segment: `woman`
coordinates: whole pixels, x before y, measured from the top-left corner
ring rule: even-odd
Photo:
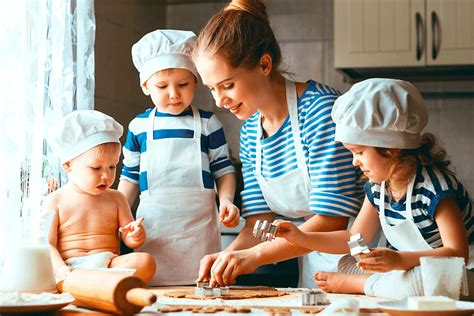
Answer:
[[[299,227],[305,231],[333,231],[347,228],[349,217],[357,216],[364,190],[357,183],[358,175],[351,163],[351,154],[341,145],[334,142],[334,125],[330,115],[333,104],[339,93],[334,89],[314,81],[303,83],[290,81],[284,78],[278,68],[281,61],[281,52],[269,23],[265,5],[259,0],[240,0],[232,2],[222,11],[213,16],[198,37],[192,56],[204,84],[208,86],[218,106],[226,108],[238,118],[245,121],[241,130],[240,153],[243,169],[244,182],[242,214],[247,223],[236,239],[222,252],[209,255],[202,259],[198,281],[207,279],[221,285],[234,283],[238,275],[251,272],[261,265],[280,261],[310,253],[308,249],[293,247],[284,240],[260,243],[251,235],[255,220],[273,221],[277,214],[292,218],[304,217],[306,221]],[[299,286],[314,287],[313,272],[318,271],[335,271],[339,255],[323,255],[315,252],[301,260]]]

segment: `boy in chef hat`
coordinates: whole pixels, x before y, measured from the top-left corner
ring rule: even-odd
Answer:
[[[42,208],[44,212],[55,211],[49,235],[52,261],[56,279],[63,279],[72,269],[115,268],[126,268],[135,269],[135,275],[148,282],[155,272],[156,268],[153,258],[147,253],[133,253],[120,256],[120,237],[129,248],[137,248],[144,243],[146,236],[142,218],[134,221],[126,199],[120,192],[110,188],[115,179],[116,166],[119,160],[121,149],[120,140],[123,130],[122,126],[109,116],[95,110],[77,110],[65,116],[51,140],[51,145],[58,154],[62,165],[69,178],[68,183],[46,197]]]
[[[152,253],[161,271],[152,278],[151,285],[176,285],[193,284],[198,275],[199,262],[204,255],[220,251],[220,236],[217,215],[215,183],[219,200],[220,221],[226,226],[237,226],[240,218],[238,209],[233,203],[235,188],[235,171],[230,159],[222,125],[213,113],[197,109],[192,103],[197,83],[198,75],[190,56],[196,36],[193,32],[176,30],[157,30],[147,34],[132,46],[132,60],[139,73],[140,85],[143,92],[154,104],[144,112],[139,114],[130,122],[124,150],[123,168],[118,189],[124,194],[131,206],[140,193],[140,201],[137,211],[137,217],[144,217],[149,239],[137,250]]]
[[[424,295],[421,281],[420,256],[452,256],[463,257],[470,268],[473,262],[469,259],[474,238],[471,202],[467,192],[448,167],[445,151],[436,145],[435,137],[431,134],[422,132],[428,121],[428,114],[421,95],[411,83],[399,80],[375,78],[357,83],[346,93],[337,99],[332,111],[332,117],[336,125],[335,140],[341,142],[353,155],[353,165],[360,167],[368,181],[365,185],[366,196],[362,208],[350,230],[325,233],[310,233],[302,232],[290,222],[278,221],[279,235],[297,246],[330,253],[345,253],[349,251],[348,242],[351,235],[360,234],[366,243],[370,243],[381,227],[388,242],[388,247],[378,247],[367,253],[361,253],[356,267],[354,258],[347,256],[342,258],[339,264],[339,272],[316,272],[315,277],[317,285],[326,292],[353,293],[395,299]],[[450,275],[459,280],[463,275]],[[472,281],[472,273],[467,275]]]

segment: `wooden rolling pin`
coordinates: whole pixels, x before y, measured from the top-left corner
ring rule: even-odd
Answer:
[[[157,299],[156,295],[145,289],[145,283],[139,278],[119,272],[112,272],[93,270],[73,270],[58,286],[59,292],[69,292],[75,299],[74,305],[81,307],[117,314],[134,314],[140,312],[143,307],[153,304]]]

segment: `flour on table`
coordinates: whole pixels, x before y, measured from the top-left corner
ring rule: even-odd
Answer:
[[[45,292],[45,293],[34,294],[32,293],[25,293],[14,291],[16,292],[0,292],[0,305],[3,306],[33,305],[54,304],[59,304],[65,302],[69,302],[75,299],[68,293],[54,294]]]

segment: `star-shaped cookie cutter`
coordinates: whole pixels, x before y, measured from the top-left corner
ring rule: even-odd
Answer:
[[[362,237],[360,233],[358,233],[351,236],[349,241],[348,243],[350,250],[350,254],[355,258],[358,263],[360,259],[359,256],[360,253],[368,253],[371,251],[370,250],[365,242]]]
[[[265,220],[266,221],[257,220],[255,223],[253,230],[253,236],[260,240],[261,241],[269,241],[273,240],[276,236],[278,229],[278,227],[272,224]]]

